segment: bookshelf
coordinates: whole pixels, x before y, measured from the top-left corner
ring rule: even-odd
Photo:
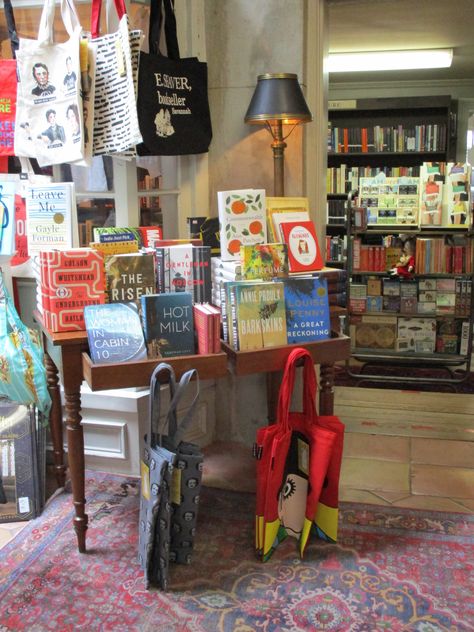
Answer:
[[[455,385],[467,379],[470,373],[473,343],[474,307],[473,293],[474,275],[473,256],[474,252],[472,223],[464,226],[366,226],[354,221],[355,211],[361,212],[361,207],[354,208],[349,198],[347,212],[348,250],[347,255],[348,289],[348,316],[346,332],[351,337],[351,356],[364,365],[360,374],[352,373],[348,362],[348,373],[362,381],[439,382]],[[408,276],[390,275],[389,270],[401,254],[401,236],[412,244],[414,271]],[[433,377],[428,375],[395,378],[380,368],[388,365],[444,369]],[[433,252],[426,256],[425,248],[429,242]],[[359,251],[365,247],[369,254],[365,258]],[[370,258],[371,249],[375,255]]]
[[[418,176],[421,164],[426,161],[446,162],[455,160],[456,144],[457,103],[448,95],[435,96],[341,100],[328,102],[328,158],[327,181],[326,264],[335,267],[343,267],[347,265],[346,209],[349,192],[359,189],[359,179],[376,175],[380,170],[391,176]]]

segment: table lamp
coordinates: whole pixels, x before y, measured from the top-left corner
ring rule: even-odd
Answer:
[[[311,121],[312,117],[305,100],[296,74],[288,73],[268,73],[258,76],[257,84],[244,120],[249,124],[260,124],[265,125],[272,135],[273,139],[272,145],[274,161],[274,195],[278,197],[284,196],[284,150],[287,146],[285,141],[298,124]],[[291,125],[291,129],[283,137],[283,125]]]

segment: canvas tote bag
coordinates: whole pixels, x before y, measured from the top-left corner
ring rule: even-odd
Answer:
[[[36,158],[40,166],[51,165],[80,160],[84,158],[84,137],[80,83],[80,41],[82,30],[74,4],[72,0],[61,0],[61,16],[69,37],[66,42],[53,43],[54,27],[55,0],[45,0],[36,40],[20,38],[17,54],[18,75],[17,106],[14,141],[15,155]]]
[[[149,427],[144,442],[143,459],[141,465],[142,478],[139,526],[139,560],[145,573],[145,582],[147,587],[152,583],[166,590],[168,585],[169,562],[189,564],[194,542],[202,475],[203,455],[201,449],[195,444],[182,441],[182,437],[192,422],[199,394],[199,384],[197,371],[192,369],[184,373],[177,384],[172,366],[161,362],[155,369],[150,379],[150,398]],[[164,425],[168,425],[167,437],[162,436],[163,429],[160,425],[160,387],[162,383],[168,384],[170,392],[170,402],[164,417]],[[178,405],[189,388],[193,388],[194,398],[184,413],[178,411]],[[196,378],[192,385],[191,378]]]
[[[95,81],[93,143],[93,156],[121,153],[134,150],[136,144],[143,140],[139,130],[136,100],[136,85],[142,33],[139,29],[130,31],[124,0],[113,0],[119,21],[118,30],[100,36],[100,17],[102,0],[92,0],[91,27],[92,41],[95,51]]]
[[[208,99],[208,85],[207,64],[199,61],[196,57],[180,59],[176,30],[176,22],[172,0],[151,0],[150,7],[149,53],[141,53],[138,82],[138,110],[140,129],[144,142],[136,148],[139,155],[178,155],[197,154],[207,152],[212,138],[212,130]],[[164,27],[167,51],[167,57],[161,54],[159,48],[163,1],[165,12],[165,22]]]

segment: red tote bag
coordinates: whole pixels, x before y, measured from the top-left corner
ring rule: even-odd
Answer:
[[[328,505],[333,505],[335,497],[337,510],[337,491],[338,481],[337,464],[340,469],[340,456],[337,444],[344,436],[338,432],[344,428],[337,417],[330,416],[319,417],[316,411],[315,400],[317,388],[313,362],[309,352],[302,348],[295,348],[288,357],[280,389],[276,424],[258,430],[255,451],[257,459],[256,532],[255,540],[257,555],[266,561],[279,543],[288,536],[297,538],[299,551],[303,555],[314,521],[324,497]],[[297,365],[303,361],[303,395],[301,412],[290,411]],[[328,496],[329,479],[332,496]],[[320,535],[326,534],[323,527]],[[333,529],[329,532],[334,535]]]

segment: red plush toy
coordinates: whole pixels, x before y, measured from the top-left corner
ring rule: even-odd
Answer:
[[[415,269],[415,263],[414,248],[412,243],[408,240],[404,243],[403,252],[399,260],[395,265],[395,267],[391,270],[391,274],[410,279]]]

